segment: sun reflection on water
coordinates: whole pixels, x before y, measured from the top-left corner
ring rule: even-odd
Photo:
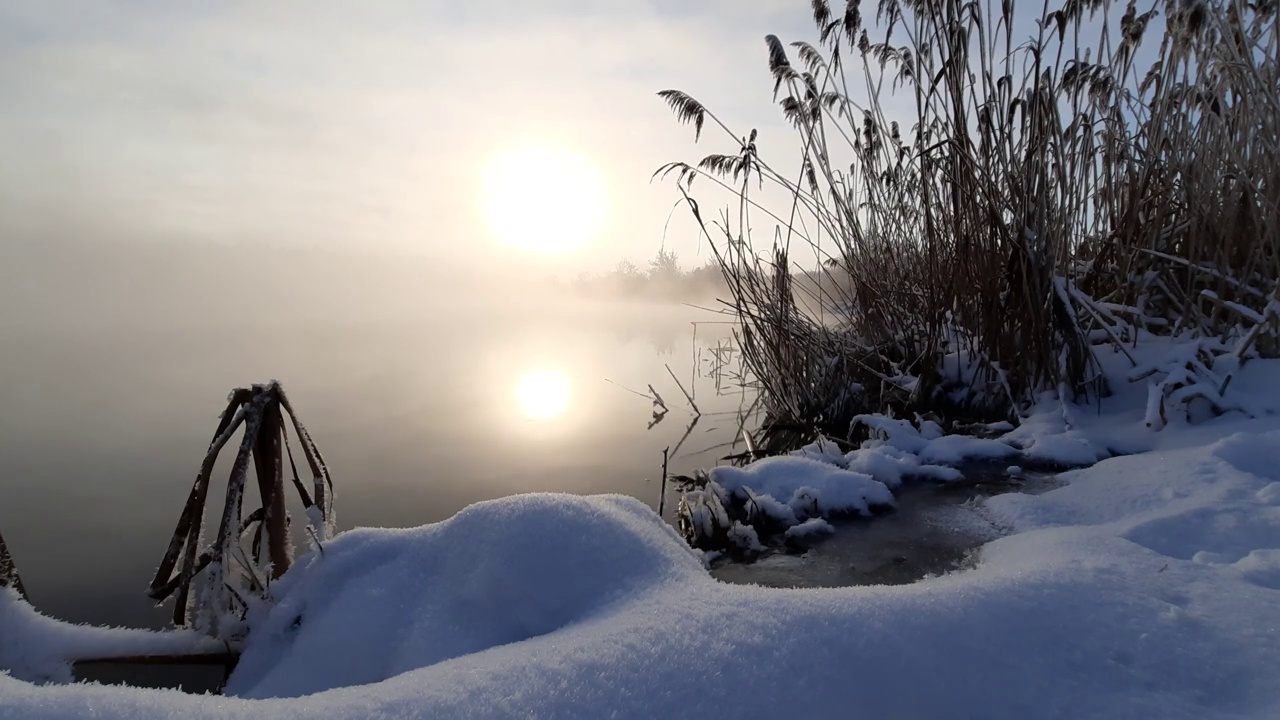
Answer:
[[[515,390],[518,411],[525,419],[533,421],[547,421],[564,415],[570,404],[572,385],[564,372],[555,369],[539,368],[527,372],[519,378]]]

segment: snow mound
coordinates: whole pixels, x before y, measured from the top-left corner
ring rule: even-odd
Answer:
[[[1100,453],[1082,433],[1072,430],[1063,432],[1035,436],[1029,445],[1023,451],[1023,457],[1036,463],[1064,467],[1078,467],[1089,466],[1109,455],[1104,452]]]
[[[1190,512],[1152,520],[1136,526],[1125,535],[1129,540],[1168,557],[1191,560],[1200,555],[1200,561],[1213,564],[1233,563],[1247,556],[1254,550],[1280,548],[1280,508],[1268,507],[1241,507],[1231,502],[1227,507],[1204,507]]]
[[[1041,495],[1000,495],[983,504],[1022,531],[984,545],[975,568],[905,586],[782,590],[717,583],[657,516],[633,499],[560,496],[515,497],[477,506],[444,523],[411,530],[354,530],[324,544],[324,554],[302,559],[277,586],[281,602],[255,631],[232,688],[246,697],[286,696],[321,690],[304,698],[254,700],[88,685],[40,687],[0,674],[0,718],[125,720],[299,718],[408,720],[423,717],[981,717],[1002,720],[1045,718],[1280,718],[1280,610],[1275,542],[1255,532],[1274,506],[1257,498],[1272,482],[1214,455],[1225,447],[1260,447],[1272,440],[1256,435],[1220,445],[1191,443],[1159,453],[1115,458],[1069,474],[1069,484]],[[1161,553],[1131,539],[1151,523],[1181,521],[1185,545]],[[1251,546],[1249,553],[1194,562],[1195,553]],[[1191,527],[1215,524],[1215,507],[1235,518],[1213,531]]]
[[[745,525],[738,521],[734,521],[728,532],[728,539],[731,545],[750,552],[762,552],[766,550],[765,546],[760,542],[759,537],[754,527]]]
[[[1003,435],[1000,441],[1020,449],[1022,457],[1027,464],[1054,466],[1065,468],[1089,466],[1112,455],[1106,447],[1099,445],[1092,436],[1081,429],[1056,397],[1047,397],[1023,419],[1019,426]]]
[[[802,523],[789,527],[785,532],[785,536],[790,539],[802,540],[829,534],[834,532],[834,527],[824,519],[820,518],[810,518]]]
[[[945,465],[952,466],[960,464],[967,460],[995,460],[1018,454],[1018,449],[1000,441],[963,435],[944,435],[941,427],[931,421],[921,421],[918,427],[905,419],[896,419],[878,415],[859,415],[853,419],[854,425],[862,425],[872,430],[876,438],[863,442],[863,448],[891,447],[914,456],[923,464]]]
[[[998,460],[1018,454],[1018,450],[1000,441],[961,435],[947,435],[930,441],[926,447],[917,454],[922,462],[936,464],[957,465],[969,460]]]
[[[1270,483],[1257,492],[1255,496],[1260,503],[1275,505],[1280,505],[1280,481]]]
[[[1234,565],[1245,580],[1271,589],[1280,585],[1280,508],[1261,499],[1280,472],[1275,463],[1280,460],[1277,450],[1280,432],[1264,433],[1236,433],[1210,446],[1208,456],[1213,459],[1201,462],[1201,472],[1214,479],[1186,496],[1203,498],[1207,501],[1184,512],[1162,514],[1136,524],[1124,534],[1128,539],[1164,556],[1209,565]]]
[[[802,457],[824,463],[841,467],[846,467],[845,454],[835,442],[824,438],[819,438],[818,440],[790,453],[794,457]]]
[[[1277,469],[1273,461],[1280,432],[1238,433],[1203,447],[1182,447],[1163,452],[1110,459],[1090,469],[1064,474],[1070,484],[1042,496],[1007,495],[988,498],[983,509],[1001,524],[1022,531],[1076,525],[1107,525],[1114,528],[1118,536],[1160,559],[1166,568],[1176,562],[1196,566],[1221,575],[1213,582],[1226,582],[1226,576],[1263,589],[1280,589],[1280,506],[1268,502]]]
[[[785,527],[796,525],[800,520],[797,512],[805,514],[801,503],[797,501],[795,505],[783,503],[772,496],[767,494],[762,495],[751,493],[750,498],[759,512]],[[797,490],[801,497],[806,497],[807,493]],[[797,500],[797,494],[793,492],[792,500]]]
[[[526,495],[473,505],[447,521],[410,530],[359,529],[343,533],[291,570],[277,587],[277,603],[254,632],[226,692],[243,697],[291,697],[342,686],[375,683],[417,668],[554,632],[599,613],[613,603],[635,599],[639,590],[706,574],[699,560],[649,508],[633,498],[621,496]]]
[[[844,464],[849,470],[866,474],[873,477],[891,488],[898,488],[906,478],[925,478],[945,482],[957,481],[963,478],[962,473],[955,468],[924,463],[915,455],[889,445],[881,445],[851,451],[843,457]]]
[[[1243,580],[1257,586],[1280,591],[1280,549],[1258,549],[1253,551],[1232,565],[1238,571]]]
[[[1223,439],[1213,447],[1213,455],[1239,470],[1273,482],[1280,481],[1280,432],[1273,432],[1264,434],[1240,432]]]
[[[792,456],[779,456],[760,460],[743,468],[723,466],[711,469],[708,473],[709,480],[732,493],[751,491],[755,494],[794,500],[787,503],[794,507],[808,497],[815,498],[823,512],[855,512],[869,516],[872,507],[894,505],[893,495],[886,485],[865,474],[846,470],[837,466],[804,457]]]

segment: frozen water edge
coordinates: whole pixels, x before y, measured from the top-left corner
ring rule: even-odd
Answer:
[[[984,545],[973,568],[909,585],[795,590],[728,585],[716,581],[651,510],[629,497],[533,495],[477,504],[444,523],[407,530],[357,530],[327,541],[325,554],[300,561],[278,587],[279,603],[257,627],[230,689],[241,697],[188,696],[176,692],[90,685],[38,686],[0,675],[0,718],[185,718],[644,717],[813,715],[820,717],[1048,717],[1275,718],[1280,712],[1280,449],[1280,418],[1227,415],[1196,426],[1175,422],[1158,433],[1142,428],[1143,402],[1121,394],[1099,418],[1079,407],[1072,429],[1085,441],[1137,453],[1064,474],[1067,485],[1042,495],[1006,494],[982,502],[983,517],[1013,533]],[[1258,405],[1280,394],[1280,365],[1254,361],[1232,384]],[[1051,414],[1019,427],[1028,443],[1053,431]],[[3,626],[0,645],[15,636]]]
[[[893,512],[869,518],[839,519],[828,525],[831,531],[812,540],[793,541],[791,529],[787,531],[788,546],[745,563],[721,555],[711,565],[712,575],[722,581],[782,588],[803,587],[843,587],[859,585],[900,585],[970,567],[976,560],[976,549],[1007,533],[984,516],[982,504],[989,496],[1012,492],[1043,493],[1061,485],[1053,473],[1030,471],[1011,478],[1003,467],[985,463],[964,468],[966,482],[940,484],[914,481],[897,491]]]

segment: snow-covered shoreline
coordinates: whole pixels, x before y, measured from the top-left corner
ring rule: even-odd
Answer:
[[[1046,408],[1014,432],[1028,451],[1044,441],[1130,452],[1063,475],[1066,485],[1041,495],[1005,494],[983,500],[979,512],[1012,533],[983,546],[976,567],[908,585],[782,591],[718,583],[662,519],[640,501],[620,496],[525,495],[475,505],[443,523],[405,530],[362,529],[342,534],[294,567],[275,590],[279,600],[267,616],[259,618],[225,697],[96,685],[39,686],[0,674],[0,718],[477,717],[1048,717],[1271,718],[1280,716],[1280,421],[1280,361],[1252,361],[1239,373],[1230,390],[1249,401],[1254,418],[1235,412],[1192,425],[1175,418],[1159,432],[1144,425],[1145,388],[1121,385],[1103,408]]]

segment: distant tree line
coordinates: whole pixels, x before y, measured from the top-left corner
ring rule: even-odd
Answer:
[[[602,273],[581,273],[568,284],[568,289],[578,295],[602,297],[681,301],[708,301],[727,296],[727,287],[720,267],[712,261],[687,271],[681,267],[677,253],[666,249],[660,249],[645,269],[628,260],[622,260],[610,271]]]

